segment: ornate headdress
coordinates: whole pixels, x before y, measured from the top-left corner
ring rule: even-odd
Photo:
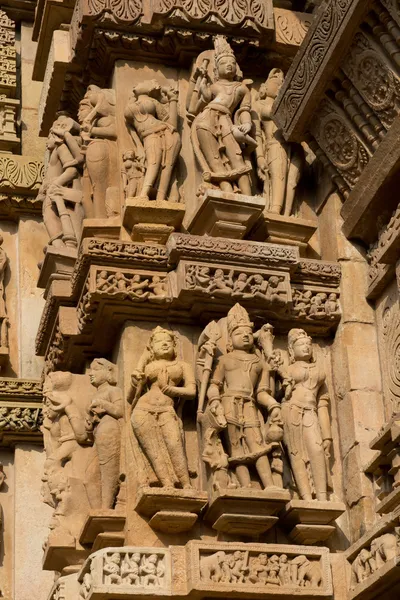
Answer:
[[[311,340],[311,338],[303,329],[299,329],[295,328],[289,331],[288,336],[288,344],[291,348],[293,346],[295,342],[302,338],[307,338]]]
[[[305,338],[312,342],[312,338],[302,329],[294,328],[289,331],[288,336],[288,350],[290,362],[294,362],[294,356],[293,347],[296,342],[300,339]],[[314,358],[312,360],[314,363]]]
[[[284,80],[284,74],[282,70],[278,68],[272,68],[268,76],[268,80],[275,79],[279,81],[280,85],[282,85]]]
[[[216,64],[223,57],[229,56],[235,58],[234,52],[233,51],[225,36],[221,35],[216,35],[214,39],[215,59]]]
[[[253,328],[253,324],[250,320],[247,312],[241,305],[237,303],[234,307],[229,310],[227,317],[227,323],[228,335],[231,336],[232,334],[238,327],[245,326]]]

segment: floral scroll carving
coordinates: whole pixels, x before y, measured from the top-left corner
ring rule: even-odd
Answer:
[[[310,129],[318,144],[343,178],[351,187],[356,183],[361,174],[363,169],[368,162],[370,157],[370,152],[361,141],[345,117],[337,111],[335,105],[326,98],[321,103],[320,108],[311,124]]]
[[[179,0],[176,2],[173,0],[156,0],[154,8],[154,14],[159,15],[174,14],[179,8],[188,20],[195,22],[201,22],[210,19],[223,25],[241,25],[247,20],[253,21],[255,27],[262,29],[266,29],[271,27],[272,10],[272,3],[259,0],[229,0],[222,2],[219,0]]]
[[[310,38],[299,63],[293,66],[294,69],[293,74],[288,83],[284,88],[284,92],[280,96],[278,102],[280,116],[282,116],[282,124],[285,131],[289,129],[294,116],[299,108],[305,95],[305,91],[317,75],[324,62],[332,41],[338,30],[344,17],[352,4],[352,0],[333,0],[325,5],[325,10],[319,13],[318,18],[319,19],[312,36]]]
[[[342,69],[351,80],[367,103],[374,111],[386,129],[389,129],[398,113],[398,105],[400,101],[400,80],[393,69],[391,69],[388,61],[383,54],[373,46],[368,36],[362,32],[358,32],[355,37]]]
[[[142,0],[89,0],[88,5],[88,9],[89,15],[94,16],[100,19],[104,15],[108,16],[111,14],[114,22],[119,23],[131,23],[137,20],[141,16],[143,9]]]
[[[28,190],[37,190],[42,183],[43,177],[44,166],[42,162],[28,159],[23,157],[8,155],[4,155],[0,157],[0,190],[10,191]]]

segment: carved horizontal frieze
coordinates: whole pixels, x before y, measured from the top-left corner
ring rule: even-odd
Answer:
[[[288,599],[294,597],[317,598],[331,597],[332,587],[328,549],[299,546],[264,544],[215,543],[207,544],[203,542],[192,541],[187,544],[187,559],[190,566],[189,577],[189,589],[202,597],[218,596],[227,598],[234,591],[236,598],[241,591],[242,597],[271,598],[279,597]]]
[[[7,97],[15,97],[16,93],[16,60],[15,37],[15,24],[6,14],[3,10],[0,10],[0,95],[3,94]],[[0,114],[1,116],[1,104],[0,106]],[[0,127],[0,135],[1,133],[1,125]],[[0,116],[0,121],[2,120]]]
[[[77,307],[77,315],[79,331],[83,332],[94,319],[101,319],[103,307],[107,307],[110,302],[115,306],[120,303],[120,312],[126,310],[130,315],[130,304],[136,305],[143,315],[153,314],[154,307],[168,304],[171,300],[168,281],[165,273],[160,273],[132,270],[110,269],[106,270],[99,267],[92,266],[82,294]]]
[[[80,597],[90,600],[100,599],[106,597],[122,600],[138,596],[149,596],[156,597],[171,595],[172,579],[170,549],[131,547],[127,546],[120,548],[109,548],[95,552],[87,559],[78,576],[80,584]]]
[[[276,270],[254,269],[215,265],[208,263],[198,263],[194,264],[187,261],[180,261],[176,274],[176,292],[179,300],[190,306],[192,310],[196,311],[196,301],[204,306],[204,300],[212,301],[212,305],[207,301],[206,310],[220,312],[219,303],[231,305],[239,302],[245,306],[249,304],[252,308],[263,308],[268,312],[275,314],[280,314],[288,312],[288,308],[291,303],[291,294],[289,273]]]
[[[175,264],[182,259],[210,260],[214,262],[236,263],[250,265],[261,265],[265,267],[273,267],[279,264],[280,267],[293,271],[299,261],[299,252],[297,247],[240,240],[203,236],[198,236],[177,233],[171,235],[167,243],[167,247],[170,263]]]
[[[317,283],[329,286],[336,287],[340,284],[341,278],[341,268],[340,263],[318,260],[301,258],[297,267],[292,276],[292,281],[300,281],[305,284],[310,283],[317,284]]]
[[[339,298],[338,290],[334,292],[329,288],[325,290],[308,288],[300,287],[293,287],[293,301],[292,314],[296,316],[299,320],[324,321],[338,321],[341,315],[341,311],[338,298]]]
[[[346,553],[347,559],[351,566],[351,577],[349,599],[353,600],[391,598],[397,596],[400,570],[400,544],[399,509],[381,519],[372,529],[358,540]]]
[[[172,234],[166,246],[92,238],[86,238],[82,242],[71,279],[63,281],[53,281],[49,287],[36,341],[36,353],[46,356],[47,369],[53,370],[57,364],[77,368],[84,359],[81,351],[74,353],[75,343],[87,352],[107,354],[120,326],[128,319],[169,319],[179,322],[192,323],[225,316],[230,307],[237,302],[244,303],[254,318],[268,317],[279,332],[283,332],[300,324],[311,334],[324,336],[336,328],[341,315],[339,297],[340,266],[336,263],[299,258],[296,247],[228,239]],[[104,331],[105,315],[109,328]]]
[[[190,541],[184,546],[175,546],[173,550],[165,548],[126,546],[99,550],[88,557],[77,576],[80,596],[86,600],[96,600],[106,597],[120,600],[151,595],[156,598],[168,595],[192,598],[230,597],[241,598],[260,598],[267,600],[277,597],[288,600],[295,596],[303,599],[330,598],[333,594],[328,549],[303,546],[269,544]],[[180,564],[181,578],[173,577],[172,564]],[[65,589],[67,581],[65,577],[60,579]],[[71,600],[67,594],[66,600]]]
[[[2,378],[0,381],[0,447],[11,446],[18,442],[42,443],[42,434],[40,428],[43,422],[42,403],[42,382],[37,380],[30,380],[7,378]]]

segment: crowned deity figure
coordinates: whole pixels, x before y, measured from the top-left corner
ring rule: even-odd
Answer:
[[[177,130],[178,120],[178,92],[177,88],[169,86],[162,87],[155,79],[139,82],[134,87],[125,109],[125,119],[135,147],[135,153],[144,165],[144,175],[142,179],[140,189],[136,190],[137,195],[145,199],[167,200],[171,186],[174,169],[181,145],[180,136]]]
[[[205,365],[203,379],[208,380],[207,370],[211,371],[207,391],[207,406],[203,415],[202,384],[199,396],[199,418],[201,422],[211,422],[208,413],[212,413],[219,428],[219,434],[223,448],[227,456],[227,466],[221,462],[217,467],[233,469],[239,486],[243,488],[252,488],[251,474],[249,467],[254,466],[264,489],[282,487],[282,480],[279,473],[274,472],[274,450],[279,449],[282,436],[281,407],[273,396],[273,375],[264,356],[256,347],[254,342],[253,327],[246,310],[237,303],[229,312],[226,320],[227,334],[226,352],[214,361],[213,369],[207,369],[207,356],[202,361],[202,355],[213,355],[218,339],[217,335],[212,336],[206,328],[200,340],[199,360]],[[210,463],[210,449],[205,446],[203,450],[203,461]],[[212,441],[212,437],[206,429],[203,438],[209,445]],[[221,449],[217,446],[214,454],[221,453]]]
[[[132,384],[135,394],[132,403],[131,423],[134,435],[141,451],[157,478],[156,484],[165,487],[192,488],[185,453],[183,431],[181,419],[178,415],[185,400],[193,400],[196,395],[196,385],[193,371],[189,364],[177,358],[176,349],[176,336],[171,332],[158,326],[152,333],[147,347],[136,369],[132,374]],[[143,462],[138,456],[138,464]]]
[[[283,83],[284,75],[280,69],[273,68],[270,72],[266,82],[261,85],[254,104],[257,147],[256,146],[257,172],[259,177],[263,183],[264,192],[267,202],[267,210],[273,213],[291,216],[296,189],[300,178],[303,162],[303,153],[301,147],[297,144],[285,142],[282,133],[275,124],[272,118],[272,109],[274,101]]]
[[[311,500],[314,493],[317,500],[328,500],[328,487],[332,487],[329,466],[329,461],[332,437],[329,413],[329,398],[325,372],[320,359],[314,359],[311,337],[302,329],[291,329],[288,335],[288,349],[290,364],[284,374],[285,378],[284,386],[285,396],[282,402],[282,417],[284,425],[284,443],[288,451],[291,466],[300,496],[305,500]]]
[[[251,113],[250,80],[243,80],[232,49],[224,36],[216,35],[214,42],[214,51],[213,55],[214,67],[213,79],[209,74],[210,59],[204,57],[205,52],[200,56],[194,68],[189,87],[187,102],[187,115],[189,120],[193,120],[191,134],[195,154],[201,168],[205,182],[218,186],[225,192],[238,191],[247,195],[252,195],[250,175],[251,167],[250,155],[257,143],[250,134],[253,127]]]

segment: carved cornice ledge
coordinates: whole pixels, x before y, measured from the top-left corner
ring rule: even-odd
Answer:
[[[286,139],[300,142],[304,139],[304,135],[308,120],[319,104],[324,86],[329,82],[351,43],[353,34],[359,25],[360,20],[372,2],[364,0],[331,0],[321,5],[298,53],[297,53],[274,105],[275,119],[277,123],[281,128]]]
[[[171,235],[167,243],[167,247],[169,258],[169,262],[172,266],[182,259],[210,260],[214,262],[234,263],[241,265],[260,265],[266,267],[272,267],[277,265],[292,272],[296,269],[299,262],[299,251],[297,247],[240,240],[232,240],[221,238],[176,233]]]
[[[0,378],[0,447],[8,447],[13,446],[18,443],[29,443],[42,444],[42,434],[40,428],[43,420],[42,407],[42,382],[38,380],[30,380],[7,378]]]

